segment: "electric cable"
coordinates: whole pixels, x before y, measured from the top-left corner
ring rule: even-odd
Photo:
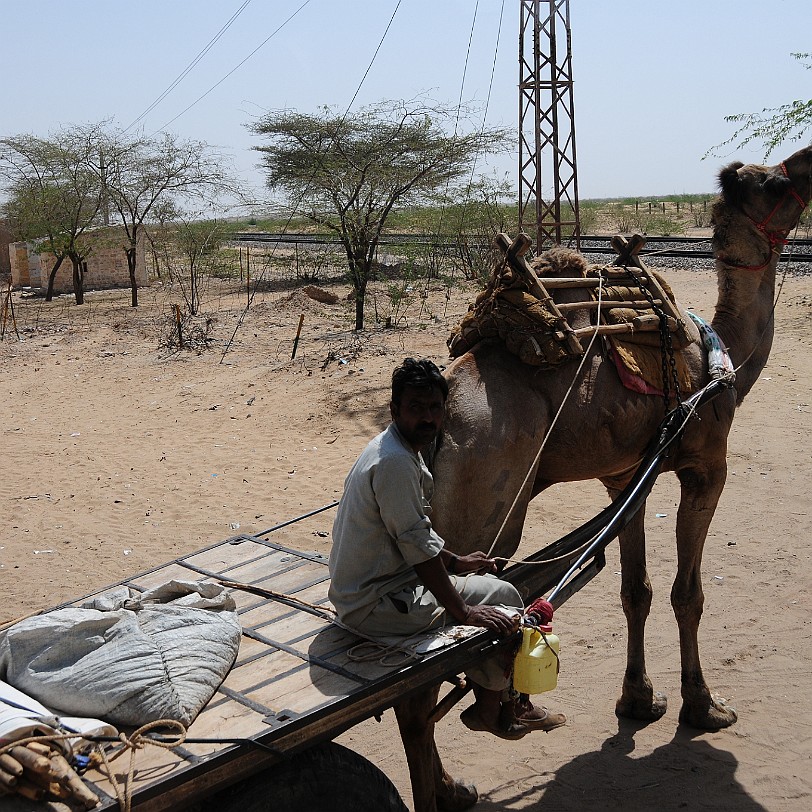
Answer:
[[[170,93],[201,60],[235,21],[249,4],[252,0],[244,0],[243,4],[239,8],[220,29],[217,33],[208,43],[164,91],[130,124],[125,128],[124,132],[127,132],[135,126],[141,121]]]
[[[224,76],[194,101],[156,131],[156,133],[162,131],[200,102],[241,67],[255,54],[263,47],[281,30],[303,10],[312,0],[306,0],[291,14],[267,37],[242,60]]]
[[[342,115],[339,120],[333,135],[324,151],[325,155],[335,141],[377,57],[400,7],[403,0],[397,0],[396,5],[366,69]],[[220,363],[222,363],[243,323],[258,288],[259,283],[264,279],[264,269],[255,280],[253,288],[249,296],[248,302],[239,315],[233,332],[222,352]],[[283,227],[281,234],[285,234],[293,218],[297,213],[316,176],[315,170],[308,182],[295,202]],[[277,249],[277,244],[272,249],[268,261],[272,260]],[[321,157],[317,157],[320,164],[321,164]]]

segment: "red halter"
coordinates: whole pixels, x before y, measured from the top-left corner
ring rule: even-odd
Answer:
[[[790,187],[772,210],[761,222],[757,222],[748,215],[746,215],[756,228],[767,240],[770,246],[770,253],[766,261],[762,264],[757,266],[739,265],[730,265],[730,267],[743,270],[760,271],[766,268],[772,260],[773,253],[779,253],[776,248],[781,249],[787,242],[787,236],[790,230],[772,230],[768,228],[770,220],[783,205],[789,195],[793,197],[800,207],[803,213],[808,204],[804,201],[790,180]],[[785,164],[781,162],[780,167],[786,177],[790,179]]]

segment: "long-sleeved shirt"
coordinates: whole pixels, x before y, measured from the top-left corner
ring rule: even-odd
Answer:
[[[421,456],[408,446],[392,422],[386,430],[371,440],[348,474],[333,528],[333,544],[329,561],[331,580],[329,595],[341,621],[353,628],[370,613],[381,597],[418,581],[413,565],[434,558],[445,544],[432,528],[430,518],[433,479]]]

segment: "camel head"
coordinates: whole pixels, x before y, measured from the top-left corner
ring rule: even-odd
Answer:
[[[812,145],[798,151],[775,167],[735,162],[722,169],[719,175],[720,198],[713,209],[714,247],[728,258],[737,258],[740,267],[758,270],[766,266],[785,243],[787,235],[797,224],[812,195]],[[757,256],[762,261],[749,264]]]

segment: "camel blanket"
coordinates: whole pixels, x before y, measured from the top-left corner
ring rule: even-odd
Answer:
[[[622,364],[631,375],[642,379],[649,386],[644,391],[659,395],[663,390],[663,349],[659,330],[648,330],[608,337],[615,362]],[[644,298],[638,286],[610,285],[603,288],[601,299],[605,305],[601,311],[601,324],[631,323],[637,316],[654,314],[652,307],[647,309],[612,307],[612,301],[638,301]],[[688,390],[691,386],[690,375],[681,350],[699,339],[698,331],[688,318],[677,323],[677,329],[670,333],[680,390]],[[673,292],[665,279],[654,271],[649,270],[672,303],[677,306]],[[673,389],[670,365],[666,356],[669,377],[668,381],[669,389]],[[598,289],[592,289],[591,294],[594,300],[598,298]]]
[[[550,308],[548,303],[539,299],[530,292],[527,282],[506,264],[496,268],[487,287],[482,291],[447,341],[451,357],[459,357],[483,339],[498,338],[503,341],[507,349],[529,365],[545,368],[551,368],[574,357],[558,327],[563,319]]]

